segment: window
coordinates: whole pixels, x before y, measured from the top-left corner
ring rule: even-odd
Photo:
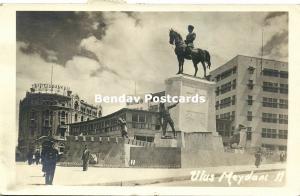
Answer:
[[[220,92],[221,90],[221,94],[223,94],[230,91],[231,89],[231,82],[228,82],[228,83],[221,85]]]
[[[232,69],[232,73],[235,74],[237,70],[237,67],[235,65]]]
[[[144,114],[139,114],[135,113],[137,114],[132,114],[132,127],[135,128],[146,128],[146,115]]]
[[[35,114],[36,116],[35,111],[31,111],[30,114],[30,124],[31,128],[33,126],[35,126]]]
[[[76,119],[74,119],[76,123],[78,119],[78,115],[76,113],[74,118]]]
[[[253,74],[255,69],[253,66],[249,66],[248,69],[249,74]]]
[[[219,115],[216,115],[216,119],[219,119]]]
[[[280,71],[280,78],[288,78],[288,72],[286,71]]]
[[[278,77],[279,75],[279,71],[278,70],[270,69],[265,68],[263,71],[263,75],[266,76]]]
[[[278,100],[274,98],[263,97],[263,105],[262,103],[263,107],[268,107],[277,108],[278,106]]]
[[[231,102],[233,106],[234,105],[235,105],[236,100],[236,96],[234,95],[233,94]]]
[[[288,107],[288,100],[282,99],[280,99],[279,102],[279,108],[287,109]]]
[[[236,89],[236,80],[235,78],[232,82],[232,89]]]
[[[262,137],[265,138],[277,138],[277,130],[276,129],[262,128]]]
[[[247,130],[246,135],[247,133],[246,138],[247,140],[251,140],[252,138],[252,127],[247,127]]]
[[[221,100],[220,103],[220,109],[227,107],[229,107],[231,103],[231,97],[227,97],[227,98]]]
[[[281,139],[287,139],[288,138],[288,134],[287,130],[279,130],[278,138]]]
[[[279,115],[279,124],[288,124],[288,115],[280,114]]]
[[[267,82],[263,82],[263,91],[270,92],[278,92],[278,83]]]
[[[248,88],[252,90],[254,85],[253,80],[248,80],[248,85],[247,83]]]
[[[279,151],[287,151],[287,146],[281,146],[280,144],[279,149]]]
[[[74,104],[74,109],[77,110],[78,110],[79,106],[78,102],[76,100]]]
[[[216,96],[218,96],[220,92],[220,87],[217,87],[215,93],[216,91]]]
[[[83,122],[84,121],[84,117],[82,115],[81,117],[81,122]]]
[[[284,94],[288,94],[288,84],[280,84],[280,93]]]
[[[253,103],[253,101],[252,96],[248,95],[248,98],[247,102],[248,100],[248,105],[252,105]]]
[[[228,69],[230,70],[227,70],[223,72],[220,74],[221,80],[222,80],[232,75],[232,69]]]
[[[252,116],[253,118],[252,113],[252,111],[248,111],[247,114],[247,119],[248,121],[252,121]]]
[[[217,111],[219,108],[219,101],[216,101],[215,107]]]
[[[262,144],[262,147],[266,148],[267,150],[271,151],[275,150],[275,146],[274,145],[266,144]]]
[[[231,118],[232,121],[236,120],[235,119],[235,111],[232,111]]]
[[[230,120],[230,112],[222,114],[220,114],[220,119],[225,119]]]
[[[262,121],[264,122],[273,123],[277,123],[277,114],[267,113],[262,113]]]

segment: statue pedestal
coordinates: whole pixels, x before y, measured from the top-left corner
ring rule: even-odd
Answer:
[[[166,95],[175,96],[204,96],[206,102],[200,103],[195,103],[191,102],[185,103],[180,103],[174,108],[170,109],[170,113],[175,125],[175,128],[178,132],[176,140],[177,142],[177,147],[189,148],[193,149],[204,148],[208,150],[223,150],[223,146],[221,138],[216,131],[215,101],[215,82],[211,82],[203,79],[196,78],[192,76],[183,75],[180,75],[169,78],[165,81],[166,85]],[[170,126],[168,126],[167,133],[168,135],[172,135]],[[155,136],[156,141],[160,141],[157,138],[160,136]],[[169,102],[167,105],[171,105]]]

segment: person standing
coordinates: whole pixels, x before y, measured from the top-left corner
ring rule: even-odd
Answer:
[[[87,145],[85,145],[85,148],[82,155],[83,167],[83,171],[87,171],[89,163],[90,152],[89,151],[87,147]]]
[[[43,169],[42,169],[45,173],[45,184],[48,185],[52,185],[53,183],[54,176],[56,167],[56,163],[58,159],[58,151],[55,146],[55,144],[53,141],[49,140],[48,140],[43,143],[41,157],[42,157]]]
[[[177,105],[180,102],[178,102],[174,104],[166,107],[165,104],[166,103],[160,103],[160,109],[159,107],[160,115],[160,123],[162,126],[162,130],[163,134],[162,138],[165,138],[166,136],[167,125],[169,124],[172,130],[175,139],[176,137],[176,133],[174,125],[174,123],[171,117],[170,112],[169,110]]]
[[[122,119],[121,116],[118,120],[118,124],[119,122],[122,138],[126,137],[127,138],[128,138],[128,134],[127,127],[125,119]]]
[[[260,166],[262,159],[262,152],[260,148],[259,148],[257,152],[255,154],[255,166],[258,168]]]
[[[35,159],[36,165],[38,165],[40,160],[40,153],[38,149],[35,153]]]

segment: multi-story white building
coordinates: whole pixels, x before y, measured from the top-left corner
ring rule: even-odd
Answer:
[[[288,133],[288,63],[279,61],[239,55],[211,72],[211,79],[216,82],[216,118],[231,120],[231,129],[224,129],[218,133],[222,136],[225,145],[227,140],[232,137],[235,132],[241,131],[240,127],[245,127],[246,132],[244,140],[240,137],[240,143],[247,148],[262,146],[271,150],[286,150]]]

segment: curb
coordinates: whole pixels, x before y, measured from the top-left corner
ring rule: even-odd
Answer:
[[[179,181],[183,181],[190,180],[191,176],[192,175],[183,175],[181,176],[171,177],[159,178],[153,179],[137,180],[121,181],[113,182],[101,183],[89,184],[87,185],[94,186],[138,186],[154,184],[165,183]],[[272,172],[275,171],[283,171],[286,169],[284,168],[278,168],[274,169],[262,169],[252,170],[238,171],[233,173],[236,174],[244,174],[254,171],[254,173]],[[220,173],[214,173],[215,177],[219,177],[221,176],[223,172],[218,172]]]

